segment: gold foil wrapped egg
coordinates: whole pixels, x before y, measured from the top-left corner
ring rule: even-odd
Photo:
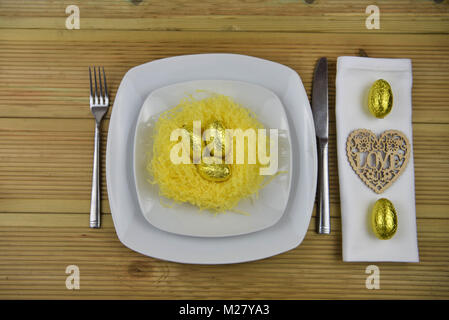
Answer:
[[[228,164],[210,164],[202,163],[197,165],[198,173],[199,171],[200,176],[207,180],[216,182],[220,182],[228,180],[231,176],[231,166]]]
[[[373,230],[375,234],[378,238],[382,240],[386,240],[392,238],[397,231],[398,223],[397,213],[392,202],[385,198],[383,198],[376,201],[372,210],[371,217],[371,222]]]
[[[393,105],[393,95],[391,87],[389,83],[382,79],[378,79],[380,80],[375,81],[371,87],[369,91],[368,100],[368,107],[370,111],[375,117],[379,118],[383,118],[391,112]]]
[[[195,154],[199,157],[195,158],[198,160],[201,159],[201,153],[204,146],[204,141],[202,140],[201,133],[201,131],[199,135],[198,134],[194,134],[192,125],[188,124],[189,125],[183,125],[182,129],[185,129],[188,133],[190,141],[190,156],[193,160]]]
[[[210,155],[214,156],[214,150],[221,150],[221,157],[225,156],[227,152],[227,147],[228,143],[226,141],[226,135],[225,128],[221,122],[215,119],[206,125],[205,130],[209,130],[210,137],[206,138],[206,145],[210,148]]]

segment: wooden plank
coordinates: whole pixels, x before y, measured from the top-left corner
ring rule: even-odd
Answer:
[[[81,213],[88,214],[90,207],[90,199],[19,199],[21,200],[7,198],[9,199],[0,199],[0,210],[4,213],[11,213],[11,216],[3,216],[4,221],[0,221],[0,225],[13,223],[16,226],[29,226],[35,225],[43,219],[52,219],[51,214],[57,214],[66,213],[68,219],[72,219],[68,215]],[[449,205],[440,204],[424,204],[416,203],[416,214],[418,218],[437,218],[444,219],[448,217]],[[339,203],[330,203],[330,211],[332,217],[340,217],[340,207]],[[112,213],[111,212],[107,198],[102,201],[102,214],[105,215]],[[26,214],[26,220],[19,218],[22,213]],[[315,217],[315,207],[312,214]],[[32,213],[34,216],[27,215]],[[88,222],[87,215],[85,219]]]
[[[357,33],[369,34],[375,32],[379,33],[418,34],[449,34],[449,14],[423,15],[411,17],[403,14],[382,14],[381,26],[378,30],[366,29],[366,20],[368,16],[362,10],[350,15],[334,14],[323,15],[318,18],[314,16],[231,16],[227,15],[213,16],[177,16],[146,18],[108,18],[98,17],[90,18],[82,17],[80,21],[83,30],[138,30],[161,31],[216,31],[220,32],[241,31],[296,32]],[[49,17],[6,17],[0,18],[0,29],[51,29],[66,30],[65,24],[67,16],[57,18]]]
[[[86,215],[63,215],[54,214],[51,220],[44,218],[41,224],[31,227],[0,224],[0,248],[2,255],[0,262],[0,296],[7,299],[24,298],[115,298],[202,299],[306,299],[317,298],[340,299],[401,298],[447,299],[449,295],[449,235],[449,219],[418,219],[420,263],[375,263],[380,269],[380,290],[367,290],[365,286],[365,269],[370,263],[345,263],[341,261],[341,246],[340,219],[331,219],[335,231],[329,236],[317,235],[314,231],[314,219],[310,224],[308,233],[302,244],[291,251],[269,258],[244,264],[207,266],[171,263],[147,257],[134,252],[124,246],[118,241],[109,216],[104,217],[104,228],[96,230],[83,226]],[[66,290],[65,285],[65,268],[73,263],[80,268],[80,290]],[[0,221],[4,221],[5,214],[0,214]]]
[[[87,199],[87,193],[85,199],[63,199],[33,198],[29,199],[23,198],[19,200],[12,198],[6,198],[0,199],[0,210],[5,213],[32,213],[39,217],[43,213],[47,214],[58,213],[88,213],[90,210],[90,199]],[[441,217],[445,216],[447,209],[444,205],[432,205],[423,207],[423,212],[432,212],[434,216]],[[107,196],[102,199],[101,208],[102,213],[111,213]]]
[[[331,13],[350,14],[360,11],[364,11],[368,4],[355,0],[342,0],[338,1],[326,0],[317,1],[287,0],[264,0],[252,1],[230,0],[204,0],[199,3],[186,0],[154,1],[130,0],[126,1],[106,0],[99,1],[93,0],[83,0],[79,7],[87,17],[103,16],[108,17],[144,17],[150,15],[156,16],[173,15],[181,16],[210,15],[266,15],[281,16],[304,15],[314,15],[318,16]],[[66,16],[65,11],[66,6],[74,3],[69,0],[63,0],[55,2],[46,0],[23,0],[19,2],[15,0],[2,0],[0,7],[2,14],[6,16],[26,16],[61,17]],[[407,15],[420,14],[440,14],[449,13],[447,1],[411,1],[405,2],[401,0],[376,0],[373,4],[377,5],[382,12]]]
[[[221,40],[225,40],[242,44],[247,43],[249,38],[253,42],[264,40],[264,39],[274,45],[279,44],[289,44],[287,40],[291,40],[298,39],[303,41],[303,45],[310,43],[317,44],[322,37],[326,37],[326,44],[333,45],[339,44],[344,45],[355,40],[362,44],[371,43],[379,45],[385,45],[393,43],[397,44],[398,46],[409,45],[416,39],[420,39],[420,43],[416,47],[426,48],[428,46],[434,46],[440,48],[447,48],[449,40],[446,34],[428,34],[424,37],[419,34],[381,34],[375,33],[365,34],[351,33],[347,34],[311,33],[254,32],[226,32],[222,33],[211,31],[188,31],[182,32],[135,30],[63,30],[41,29],[3,29],[0,33],[0,40],[39,42],[47,41],[86,42],[159,42],[176,43],[182,41],[189,41],[194,43],[204,41],[213,43],[213,38],[216,37]],[[323,51],[329,48],[323,47]]]
[[[311,4],[297,0],[258,1],[256,6],[253,2],[208,0],[199,2],[191,1],[147,1],[134,5],[130,2],[107,1],[99,2],[84,1],[78,5],[80,10],[81,28],[88,30],[144,30],[167,31],[258,31],[297,32],[362,33],[449,33],[449,13],[448,6],[430,1],[422,1],[409,4],[398,1],[375,1],[380,11],[380,30],[367,30],[365,21],[369,15],[365,13],[368,4],[357,1],[317,1]],[[24,1],[28,4],[21,6],[14,1],[3,1],[0,5],[0,28],[53,29],[65,29],[66,14],[64,9],[72,3],[66,1],[50,2]]]
[[[358,55],[361,50],[372,57],[412,58],[414,78],[413,101],[413,122],[438,123],[449,123],[449,110],[446,106],[449,96],[449,37],[437,35],[371,35],[252,33],[235,33],[189,32],[176,33],[170,32],[75,31],[7,30],[0,33],[0,117],[79,118],[91,118],[88,102],[88,79],[87,66],[96,64],[105,66],[112,100],[123,76],[129,68],[152,60],[176,55],[215,52],[241,53],[271,60],[287,65],[299,73],[307,91],[311,90],[312,75],[317,58],[322,55],[328,56],[330,65],[330,96],[331,116],[334,120],[333,106],[335,101],[335,60],[340,55]],[[92,50],[92,42],[101,41],[101,50]]]

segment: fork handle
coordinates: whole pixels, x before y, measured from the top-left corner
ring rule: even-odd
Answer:
[[[99,169],[100,163],[99,159],[100,153],[100,123],[96,121],[94,143],[94,151],[93,166],[92,187],[91,196],[90,219],[90,228],[100,228],[100,214],[101,210],[100,205],[100,178],[99,180],[100,167]]]

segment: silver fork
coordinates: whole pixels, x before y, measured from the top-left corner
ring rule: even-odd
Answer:
[[[100,214],[101,210],[100,203],[100,179],[99,175],[100,171],[100,131],[101,121],[108,110],[109,102],[108,93],[105,74],[104,67],[97,67],[93,66],[93,72],[89,66],[90,94],[90,108],[95,120],[94,156],[93,163],[92,189],[91,196],[90,219],[90,228],[100,228]],[[94,80],[92,82],[92,75]],[[97,77],[98,79],[98,86],[97,83]],[[97,68],[98,70],[98,76],[97,73]]]

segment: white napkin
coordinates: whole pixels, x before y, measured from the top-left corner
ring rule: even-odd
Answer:
[[[337,61],[336,92],[336,118],[338,163],[342,222],[343,256],[343,261],[382,261],[419,262],[416,227],[412,123],[412,104],[411,100],[412,78],[411,59],[385,59],[354,57],[339,57]],[[407,136],[412,148],[409,161],[406,168],[395,182],[381,194],[377,194],[366,186],[351,167],[346,154],[346,141],[349,134],[355,129],[369,129],[378,136],[386,130],[398,130]],[[388,240],[381,240],[376,237],[371,229],[370,222],[370,211],[374,203],[381,198],[388,198],[394,205],[398,215],[398,228],[394,237]],[[369,113],[367,105],[367,98],[370,87],[377,79],[384,79],[390,83],[393,93],[393,109],[384,119],[378,119]]]

